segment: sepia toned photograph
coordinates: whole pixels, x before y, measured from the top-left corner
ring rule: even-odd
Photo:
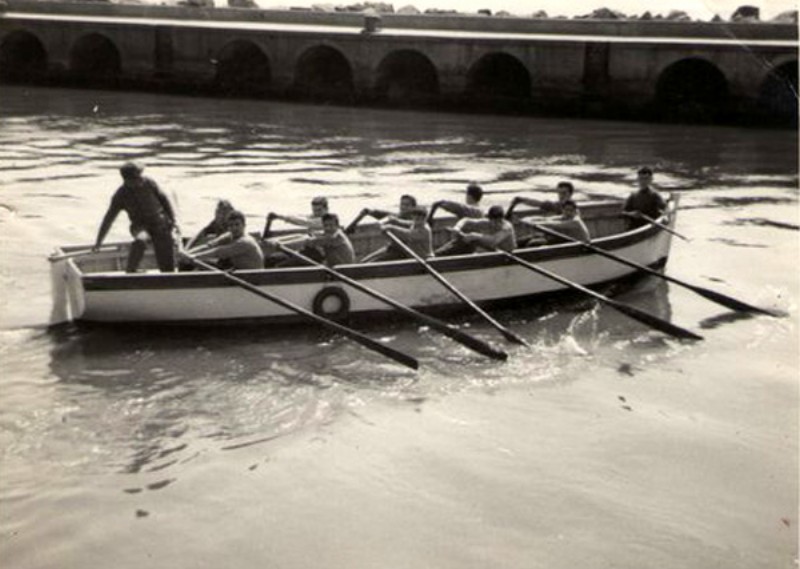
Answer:
[[[0,568],[5,569],[714,569],[798,569],[800,458],[800,178],[798,168],[798,5],[794,0],[707,0],[574,2],[553,0],[417,0],[340,3],[284,0],[0,0]]]

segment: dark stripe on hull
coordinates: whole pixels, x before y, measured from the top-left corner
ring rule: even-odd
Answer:
[[[213,320],[160,321],[156,320],[146,321],[132,321],[98,322],[80,319],[75,323],[86,326],[150,328],[155,327],[176,328],[185,327],[253,326],[274,325],[278,326],[306,324],[308,321],[296,315],[287,315],[262,318],[237,318]],[[476,303],[487,309],[506,309],[524,306],[529,307],[542,299],[569,298],[581,297],[580,293],[568,289],[543,292]],[[401,314],[396,312],[378,311],[362,311],[349,316],[348,322],[368,323],[372,322],[401,321],[408,320]],[[431,306],[415,306],[414,308],[422,312],[435,315],[464,313],[465,309],[463,303],[454,303]],[[619,278],[602,281],[585,286],[592,289],[600,289],[615,284],[632,284],[649,275],[640,271],[636,271]],[[669,258],[665,257],[648,266],[654,269],[662,269]]]

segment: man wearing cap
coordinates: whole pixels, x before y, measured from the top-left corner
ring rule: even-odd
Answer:
[[[513,224],[504,218],[504,209],[500,206],[496,205],[489,208],[486,218],[480,220],[465,218],[459,221],[451,230],[455,237],[436,251],[436,256],[446,256],[473,253],[480,249],[491,251],[495,249],[499,249],[511,252],[517,246]]]
[[[175,214],[169,199],[160,189],[154,180],[142,175],[142,167],[130,161],[119,169],[124,183],[116,191],[100,226],[94,248],[99,248],[119,213],[125,210],[130,220],[130,230],[135,239],[130,248],[126,270],[129,274],[137,271],[146,249],[148,238],[152,241],[159,270],[163,272],[171,272],[175,270],[175,251],[172,231],[175,225]]]
[[[667,207],[666,203],[660,194],[652,188],[653,171],[648,167],[643,167],[638,170],[637,175],[638,190],[630,194],[623,207],[623,211],[629,213],[630,225],[631,229],[647,224],[647,222],[642,215],[654,220],[662,216]]]

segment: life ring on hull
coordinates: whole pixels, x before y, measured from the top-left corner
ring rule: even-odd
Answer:
[[[333,286],[327,286],[318,292],[314,298],[312,305],[312,309],[315,314],[333,320],[345,320],[349,315],[351,302],[348,295],[341,287]]]

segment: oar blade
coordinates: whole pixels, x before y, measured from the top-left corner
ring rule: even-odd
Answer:
[[[680,339],[697,340],[702,340],[703,337],[689,330],[683,328],[665,320],[638,309],[632,306],[621,303],[611,299],[606,299],[609,305],[630,317],[650,327],[669,335]]]
[[[508,358],[508,354],[475,337],[465,333],[447,324],[441,325],[436,324],[434,327],[443,334],[481,354],[493,359],[505,362]]]
[[[758,307],[749,304],[726,295],[706,288],[694,285],[687,285],[687,287],[702,296],[712,301],[736,311],[762,314],[777,317],[782,316],[779,313]]]

